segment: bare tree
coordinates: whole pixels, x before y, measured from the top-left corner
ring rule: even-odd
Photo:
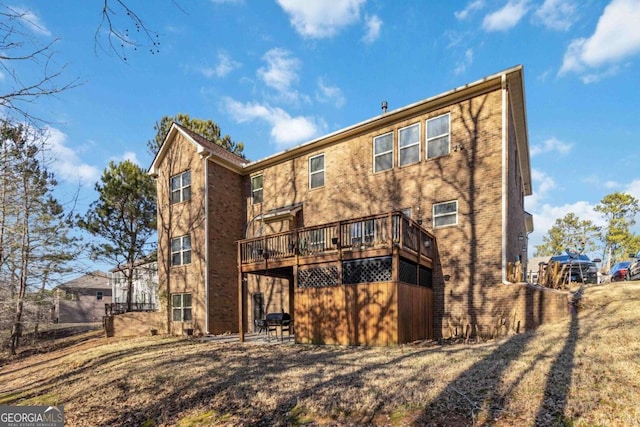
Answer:
[[[26,125],[14,125],[4,121],[1,126],[0,150],[2,165],[0,172],[0,181],[3,185],[0,201],[0,251],[2,255],[0,266],[0,285],[7,289],[3,293],[15,307],[11,324],[10,352],[14,355],[24,328],[24,309],[28,294],[38,285],[45,286],[55,275],[65,272],[65,265],[75,257],[75,239],[70,236],[70,222],[62,207],[53,197],[51,193],[56,184],[54,177],[47,169],[44,154],[45,140],[40,132]]]
[[[56,52],[54,48],[58,38],[44,43],[36,35],[46,33],[29,11],[20,9],[4,4],[0,4],[0,71],[6,78],[8,90],[0,95],[0,107],[5,117],[17,115],[32,122],[44,122],[29,110],[29,105],[44,96],[54,96],[79,84],[77,80],[66,82],[62,81],[62,74],[66,67],[57,63],[55,59]]]

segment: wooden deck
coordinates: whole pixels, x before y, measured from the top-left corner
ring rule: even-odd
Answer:
[[[431,276],[436,248],[434,236],[399,211],[385,214],[369,216],[238,241],[239,295],[239,319],[240,341],[244,341],[245,321],[244,307],[247,296],[243,283],[247,275],[252,274],[280,277],[288,281],[290,305],[295,321],[295,343],[358,345],[391,345],[433,337],[433,294]]]
[[[308,264],[391,255],[399,252],[402,257],[430,268],[432,267],[435,238],[417,223],[397,211],[386,214],[364,217],[311,227],[307,227],[261,237],[238,241],[238,264],[241,273],[264,274],[287,277],[286,272],[290,267]]]

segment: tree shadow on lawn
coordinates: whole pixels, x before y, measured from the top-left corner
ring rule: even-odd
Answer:
[[[536,351],[536,357],[513,380],[505,378],[512,364],[521,358],[527,345],[536,337],[535,330],[509,338],[489,355],[473,365],[444,388],[442,392],[432,401],[427,406],[414,424],[424,426],[469,425],[480,425],[491,424],[499,420],[504,414],[512,420],[527,414],[510,414],[507,407],[510,397],[526,376],[536,370],[539,363],[544,361],[557,345],[557,340],[550,340],[542,350]],[[557,355],[548,374],[544,393],[533,424],[537,426],[558,425],[565,425],[564,413],[567,405],[575,354],[575,349],[578,336],[578,317],[573,311],[568,334],[562,349]]]
[[[222,356],[223,366],[215,366],[199,377],[190,376],[188,380],[162,389],[162,383],[149,384],[149,391],[156,387],[157,399],[140,406],[125,408],[106,422],[110,425],[132,424],[138,425],[151,420],[155,423],[166,424],[175,423],[192,410],[203,412],[213,410],[221,416],[237,416],[243,425],[289,425],[293,423],[291,411],[303,400],[322,394],[334,395],[345,389],[362,388],[366,381],[362,376],[380,369],[380,375],[388,375],[403,359],[416,358],[435,350],[431,348],[410,351],[398,357],[388,357],[381,363],[368,363],[362,354],[367,348],[347,348],[299,346],[268,347],[268,353],[246,352],[242,344],[218,346],[219,351],[235,353],[230,357],[226,354]],[[205,367],[210,353],[200,353],[194,357],[187,357],[182,360],[173,360],[162,366],[158,366],[158,371],[177,369],[182,362]],[[365,424],[377,413],[374,407],[368,413],[354,421],[358,424]],[[388,401],[384,390],[379,390],[378,402]],[[294,379],[287,374],[295,371],[300,375]],[[256,395],[262,395],[262,400],[257,402]]]
[[[94,358],[83,357],[83,353],[91,352],[91,348],[84,349],[76,354],[82,362],[67,361],[63,359],[75,356],[67,353],[63,356],[49,359],[44,363],[38,363],[41,367],[40,371],[62,370],[54,366],[50,366],[53,361],[67,364],[67,369],[44,380],[40,380],[43,376],[38,375],[38,371],[29,371],[29,378],[24,378],[20,387],[12,390],[12,394],[19,393],[19,400],[36,399],[40,396],[52,392],[57,393],[61,387],[67,388],[72,387],[79,383],[85,382],[87,377],[96,376],[95,372],[106,367],[112,363],[119,363],[126,358],[141,356],[136,359],[137,364],[145,358],[152,359],[154,351],[175,346],[175,342],[163,340],[149,345],[123,349],[99,355]],[[31,365],[11,371],[2,371],[0,379],[10,374],[14,374],[24,369],[30,369]],[[81,363],[80,366],[72,368],[73,363]],[[11,404],[21,402],[6,402]]]

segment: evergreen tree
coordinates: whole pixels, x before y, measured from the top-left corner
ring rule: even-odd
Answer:
[[[640,211],[639,201],[634,197],[625,193],[616,192],[605,196],[598,205],[595,206],[594,210],[601,213],[606,222],[606,224],[601,235],[601,239],[605,246],[605,252],[610,250],[613,262],[621,261],[628,257],[628,252],[632,252],[637,241],[630,229],[635,223],[635,217]]]
[[[152,253],[152,239],[156,233],[156,190],[155,181],[141,168],[128,160],[117,164],[112,161],[103,172],[101,180],[94,186],[99,195],[98,200],[92,203],[84,217],[79,217],[77,222],[80,227],[99,239],[90,245],[93,259],[99,259],[123,268],[123,272],[127,281],[127,310],[131,310],[131,302],[133,283],[134,262]]]
[[[596,249],[595,241],[599,230],[590,220],[581,220],[573,213],[568,213],[562,218],[556,219],[554,224],[543,238],[543,243],[535,247],[536,251],[534,256],[551,256],[564,253],[566,249],[590,252]]]
[[[206,120],[194,118],[190,118],[188,114],[178,113],[175,117],[163,116],[161,120],[154,125],[154,130],[156,130],[156,135],[153,140],[148,141],[147,145],[150,153],[154,156],[164,141],[173,122],[175,122],[185,127],[206,139],[224,148],[233,153],[243,157],[244,144],[241,142],[234,142],[229,135],[221,136],[221,130],[219,126],[211,120]]]

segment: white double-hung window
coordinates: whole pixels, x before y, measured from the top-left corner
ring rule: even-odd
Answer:
[[[433,227],[441,227],[451,225],[457,225],[458,221],[458,206],[457,201],[451,201],[447,202],[439,203],[433,205]]]
[[[191,196],[191,178],[190,171],[186,171],[174,176],[170,178],[171,194],[171,202],[172,204],[190,200]]]
[[[253,204],[261,203],[263,200],[263,175],[258,175],[251,178],[252,205]]]
[[[426,121],[426,130],[427,135],[426,140],[426,158],[433,158],[443,156],[449,154],[450,148],[450,114],[449,113],[430,119]]]
[[[394,159],[393,154],[394,145],[393,136],[393,132],[389,132],[389,133],[375,137],[374,136],[373,143],[374,163],[373,167],[374,169],[374,173],[390,169],[392,168]]]
[[[310,189],[318,188],[324,186],[325,176],[325,163],[324,154],[320,154],[309,158],[309,185]]]
[[[171,239],[171,265],[175,266],[179,265],[190,264],[191,262],[191,241],[189,235],[186,235]]]
[[[399,166],[404,166],[410,164],[420,162],[420,123],[417,123],[400,129],[398,133],[399,143]]]

